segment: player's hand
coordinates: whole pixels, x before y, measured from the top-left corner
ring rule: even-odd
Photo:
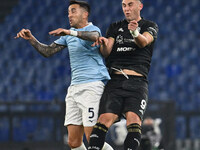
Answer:
[[[61,28],[59,28],[50,32],[49,33],[50,35],[57,36],[61,36],[70,35],[70,30],[65,29]]]
[[[108,41],[108,39],[104,37],[100,37],[96,40],[97,41],[92,44],[93,48],[95,46],[103,45],[107,45]]]
[[[91,45],[92,47],[99,46],[99,38]]]
[[[16,39],[21,37],[22,38],[26,40],[28,40],[32,38],[33,38],[33,36],[30,30],[28,29],[23,29],[19,32],[18,32],[16,37],[13,37]]]
[[[134,20],[130,21],[130,23],[128,25],[128,29],[132,31],[135,31],[136,30],[138,26],[138,22],[135,20]]]
[[[108,39],[104,37],[100,37],[99,40],[100,45],[105,45],[106,47],[108,43]]]

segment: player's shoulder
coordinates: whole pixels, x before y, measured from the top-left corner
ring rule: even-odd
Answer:
[[[90,28],[94,28],[92,27],[99,28],[91,22],[90,22],[87,27]]]
[[[141,23],[146,26],[147,26],[157,27],[158,29],[158,27],[157,23],[151,20],[149,20],[142,18]]]
[[[112,23],[113,26],[118,26],[126,23],[128,22],[124,19],[125,20],[120,20]]]
[[[92,23],[88,23],[90,24],[87,26],[86,25],[86,30],[90,31],[91,30],[95,30],[99,31],[100,29],[100,28]]]
[[[124,24],[128,24],[126,20],[124,19],[122,20],[121,20],[111,23],[110,26],[114,28],[118,28],[123,26]]]
[[[117,21],[116,21],[111,24],[116,25],[123,24],[125,21],[125,19]]]

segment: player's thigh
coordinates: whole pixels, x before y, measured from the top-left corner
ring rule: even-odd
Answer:
[[[99,112],[100,117],[99,120],[103,122],[102,123],[110,122],[110,121],[112,122],[113,117],[119,116],[119,118],[120,118],[122,111],[121,111],[123,107],[123,98],[121,94],[123,92],[122,85],[123,81],[119,81],[115,79],[111,79],[113,80],[108,81],[107,85],[106,85],[102,96],[100,101]]]
[[[142,121],[145,112],[146,110],[148,99],[148,85],[145,81],[141,80],[130,80],[130,81],[126,83],[124,87],[126,91],[125,94],[124,105],[123,112],[126,113],[126,118],[128,115],[128,117],[130,116],[130,122],[132,122],[131,120],[138,120],[138,116]]]
[[[78,105],[81,110],[82,110],[82,114],[83,126],[86,127],[92,127],[96,124],[98,116],[99,106],[100,99],[102,95],[104,88],[104,83],[100,81],[96,81],[98,82],[92,82],[84,85],[83,90],[79,92],[79,96]]]
[[[84,129],[82,125],[69,125],[67,126],[68,132],[68,142],[70,143],[74,143],[72,142],[76,143],[80,143],[81,145],[82,141],[84,132]]]
[[[65,126],[72,125],[82,125],[82,115],[80,110],[76,102],[73,97],[74,97],[74,95],[71,91],[71,93],[69,92],[67,96],[65,102],[66,100],[66,109],[65,120],[64,124]]]

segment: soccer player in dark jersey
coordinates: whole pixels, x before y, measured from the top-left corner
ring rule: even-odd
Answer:
[[[126,119],[126,123],[128,132],[127,136],[124,142],[124,150],[136,150],[140,144],[141,136],[141,123],[146,109],[148,98],[148,83],[147,79],[151,61],[153,50],[154,44],[157,38],[158,27],[156,23],[145,19],[141,17],[140,13],[143,7],[143,4],[141,0],[122,0],[122,8],[126,19],[111,24],[107,32],[107,37],[101,37],[93,44],[96,45],[101,44],[101,50],[102,54],[106,57],[106,64],[110,71],[111,79],[107,84],[104,90],[101,100],[100,105],[99,116],[97,124],[96,124],[90,137],[89,150],[98,150],[102,148],[108,128],[118,119],[123,115]]]

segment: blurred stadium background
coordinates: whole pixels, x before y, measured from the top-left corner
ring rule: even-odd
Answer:
[[[33,49],[30,44],[22,39],[16,40],[14,38],[17,32],[23,28],[27,28],[31,30],[34,36],[44,43],[49,44],[57,38],[48,35],[48,32],[59,27],[65,28],[69,28],[67,13],[68,0],[0,0],[0,104],[0,150],[60,150],[67,149],[66,143],[67,131],[63,126],[64,114],[64,100],[70,81],[70,70],[67,49],[47,59],[44,58]],[[200,22],[200,0],[144,0],[144,8],[142,11],[142,17],[155,21],[159,26],[159,35],[154,52],[149,79],[149,98],[152,102],[146,112],[154,117],[162,118],[163,121],[161,126],[166,144],[166,149],[171,150],[200,150],[200,63],[199,59],[200,55],[200,29],[198,26]],[[111,22],[124,18],[121,8],[121,0],[86,0],[90,3],[92,10],[90,20],[102,30],[104,36],[107,28]],[[108,140],[116,145],[120,146],[120,143],[116,143],[116,138],[110,138],[115,131],[113,126],[108,136]]]

